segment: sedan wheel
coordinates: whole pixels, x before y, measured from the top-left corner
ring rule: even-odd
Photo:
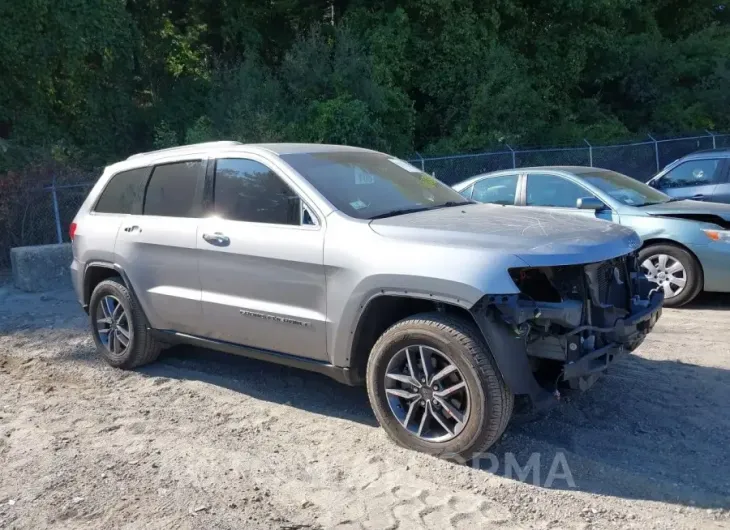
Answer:
[[[644,272],[649,280],[657,284],[664,291],[665,299],[668,300],[677,296],[685,289],[687,282],[687,272],[685,267],[680,261],[673,257],[666,254],[656,254],[646,258],[641,265]]]

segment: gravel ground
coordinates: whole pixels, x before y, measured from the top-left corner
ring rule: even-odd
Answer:
[[[363,389],[346,387],[315,374],[192,348],[172,348],[155,364],[132,373],[111,369],[96,358],[84,315],[69,290],[30,296],[0,285],[0,528],[420,528],[726,528],[730,528],[730,297],[706,297],[686,310],[666,310],[657,328],[636,354],[623,360],[589,392],[568,399],[535,421],[512,424],[481,469],[453,464],[395,447],[376,425]],[[510,460],[523,468],[540,460],[524,482],[508,470]],[[564,473],[548,479],[555,462],[568,464],[553,468]]]

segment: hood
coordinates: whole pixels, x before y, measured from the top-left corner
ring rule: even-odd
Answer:
[[[719,216],[730,222],[730,204],[719,203],[688,200],[681,200],[679,201],[674,201],[642,207],[638,207],[641,211],[650,215],[692,214],[707,215],[707,214]]]
[[[665,217],[697,221],[715,224],[730,230],[730,204],[707,202],[688,200],[681,200],[642,207],[638,207],[642,212],[651,216]]]
[[[604,221],[573,214],[558,213],[527,208],[486,204],[476,204],[421,212],[371,221],[370,226],[375,232],[383,236],[428,244],[457,247],[476,247],[498,253],[508,253],[516,256],[530,266],[566,265],[601,261],[625,254],[640,247],[640,239],[632,229]]]

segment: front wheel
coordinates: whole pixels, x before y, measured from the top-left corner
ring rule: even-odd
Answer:
[[[701,267],[692,254],[680,247],[669,244],[658,244],[645,247],[639,253],[638,259],[643,272],[650,281],[655,283],[664,291],[664,307],[678,307],[686,304],[696,297],[702,289],[703,279]]]
[[[368,363],[366,379],[370,401],[379,423],[396,443],[404,447],[464,462],[472,460],[488,449],[502,434],[512,414],[514,398],[495,366],[492,356],[478,331],[468,322],[439,313],[426,313],[400,321],[385,332],[373,347]]]

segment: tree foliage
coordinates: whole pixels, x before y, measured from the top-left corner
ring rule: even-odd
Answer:
[[[135,151],[187,142],[226,138],[248,141],[302,141],[350,143],[402,154],[475,150],[506,143],[520,145],[574,142],[586,138],[598,142],[638,135],[708,129],[730,129],[730,7],[717,0],[390,0],[21,0],[0,0],[0,141],[88,164],[103,163]]]

